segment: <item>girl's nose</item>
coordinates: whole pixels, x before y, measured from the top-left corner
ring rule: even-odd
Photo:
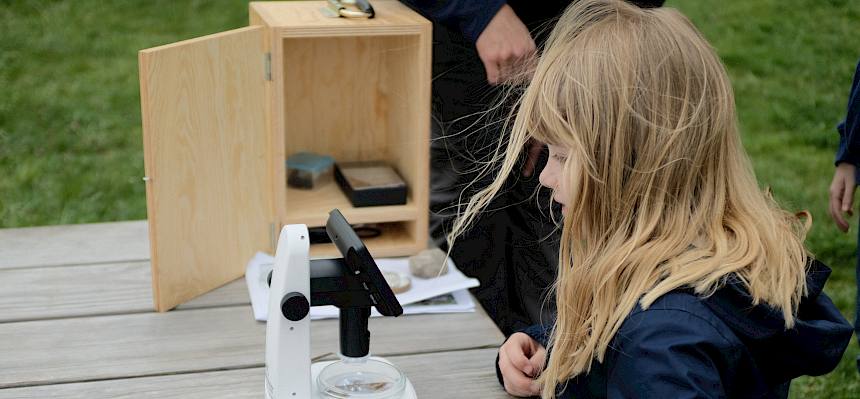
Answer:
[[[555,172],[554,174],[553,168],[548,165],[541,172],[539,176],[539,181],[542,186],[552,189],[555,189],[556,181]]]

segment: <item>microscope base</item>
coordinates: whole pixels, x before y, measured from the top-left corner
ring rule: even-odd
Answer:
[[[326,397],[319,392],[317,386],[317,379],[322,369],[328,365],[336,361],[325,361],[323,362],[316,362],[311,365],[311,377],[312,375],[311,383],[312,388],[311,397],[313,399],[325,399]],[[406,379],[406,385],[403,393],[401,397],[396,399],[418,399],[413,386],[407,377],[404,375]],[[370,358],[376,360],[391,364],[390,362],[383,358],[377,357]],[[355,397],[361,397],[360,395]]]

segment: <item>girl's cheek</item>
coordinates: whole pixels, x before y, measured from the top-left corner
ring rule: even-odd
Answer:
[[[570,172],[562,167],[557,177],[557,187],[556,189],[558,198],[562,200],[565,205],[569,204],[572,196],[573,191],[576,187],[575,186],[576,182],[571,179],[565,172]]]

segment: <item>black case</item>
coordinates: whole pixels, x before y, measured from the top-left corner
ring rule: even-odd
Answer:
[[[360,162],[336,163],[334,171],[336,180],[345,194],[349,199],[354,207],[360,207],[390,205],[401,205],[406,203],[407,195],[407,187],[405,183],[396,171],[390,166],[382,162],[371,161],[369,162]],[[385,168],[390,169],[390,174],[396,178],[381,184],[370,184],[347,176],[349,168]]]

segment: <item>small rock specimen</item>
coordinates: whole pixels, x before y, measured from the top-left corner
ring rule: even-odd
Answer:
[[[411,274],[416,277],[428,279],[437,277],[446,274],[448,271],[447,254],[438,248],[424,250],[409,258],[409,265]]]

